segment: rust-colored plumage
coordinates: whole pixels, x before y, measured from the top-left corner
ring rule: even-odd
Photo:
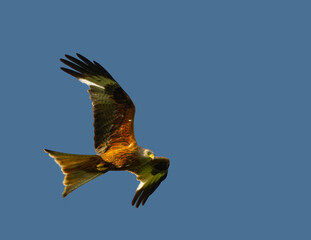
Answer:
[[[65,188],[63,195],[64,197],[77,188],[89,181],[109,171],[120,171],[125,170],[134,173],[140,182],[132,202],[137,208],[140,204],[144,205],[148,198],[166,177],[169,165],[169,160],[164,157],[154,157],[153,152],[137,145],[134,133],[134,125],[135,107],[129,96],[126,93],[107,71],[100,64],[91,61],[77,53],[78,59],[68,55],[65,55],[68,60],[62,58],[61,61],[72,69],[62,68],[60,69],[73,76],[90,87],[89,92],[93,107],[94,125],[94,142],[96,155],[82,155],[62,153],[44,149],[60,166],[65,176],[64,182]]]

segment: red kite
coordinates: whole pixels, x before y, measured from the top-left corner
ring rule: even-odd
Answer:
[[[96,61],[92,62],[78,53],[76,58],[66,55],[67,59],[59,59],[72,69],[62,68],[61,69],[89,86],[89,92],[93,107],[95,151],[97,155],[80,155],[63,153],[44,149],[59,165],[65,176],[63,183],[65,186],[63,197],[67,196],[68,194],[82,185],[103,174],[109,171],[128,171],[136,175],[140,182],[135,195],[132,201],[132,205],[138,207],[141,203],[143,206],[151,194],[157,189],[160,184],[167,176],[169,165],[169,159],[165,157],[155,157],[151,150],[138,146],[134,134],[134,123],[135,107],[131,99],[107,71],[99,64]]]

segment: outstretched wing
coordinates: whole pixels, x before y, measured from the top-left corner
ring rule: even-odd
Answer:
[[[156,157],[149,163],[151,164],[146,165],[141,169],[137,172],[132,172],[137,175],[137,179],[141,181],[136,191],[136,193],[132,201],[132,205],[134,206],[136,202],[136,208],[138,208],[140,204],[144,205],[147,200],[152,193],[156,190],[163,180],[165,180],[167,176],[169,164],[169,159],[164,157]]]
[[[93,105],[94,127],[94,136],[95,150],[97,154],[101,154],[109,148],[113,146],[136,144],[134,133],[134,123],[135,107],[129,96],[126,93],[107,71],[99,64],[96,61],[92,62],[86,58],[77,53],[78,59],[68,55],[65,55],[68,60],[64,59],[59,59],[66,65],[73,69],[61,68],[65,72],[77,78],[83,83],[87,84],[90,88],[88,91]]]

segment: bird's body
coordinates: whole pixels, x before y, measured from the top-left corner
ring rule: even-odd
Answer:
[[[96,62],[92,62],[81,55],[77,54],[79,59],[66,55],[69,60],[61,59],[61,61],[73,69],[61,68],[63,70],[86,84],[90,87],[89,91],[93,106],[94,122],[94,138],[96,155],[82,155],[62,153],[44,149],[60,165],[65,177],[64,181],[65,189],[63,195],[64,197],[77,188],[89,181],[109,171],[128,171],[134,173],[140,182],[132,202],[137,208],[142,202],[142,206],[149,197],[166,177],[169,165],[169,160],[164,157],[155,157],[152,151],[137,145],[134,133],[134,123],[135,107],[130,98],[120,86],[104,68]]]

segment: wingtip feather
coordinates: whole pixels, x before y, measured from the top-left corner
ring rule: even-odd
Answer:
[[[45,152],[49,154],[51,154],[53,151],[52,150],[44,149],[43,148],[44,152]]]
[[[65,54],[65,57],[69,59],[74,57],[70,56],[72,55],[67,54]]]
[[[79,73],[69,69],[62,67],[59,68],[68,74],[72,75],[74,77],[78,78],[82,78],[82,74]]]
[[[93,66],[93,63],[88,59],[82,55],[78,53],[76,53],[77,57],[79,58],[85,63],[89,66],[91,66],[89,67]]]

